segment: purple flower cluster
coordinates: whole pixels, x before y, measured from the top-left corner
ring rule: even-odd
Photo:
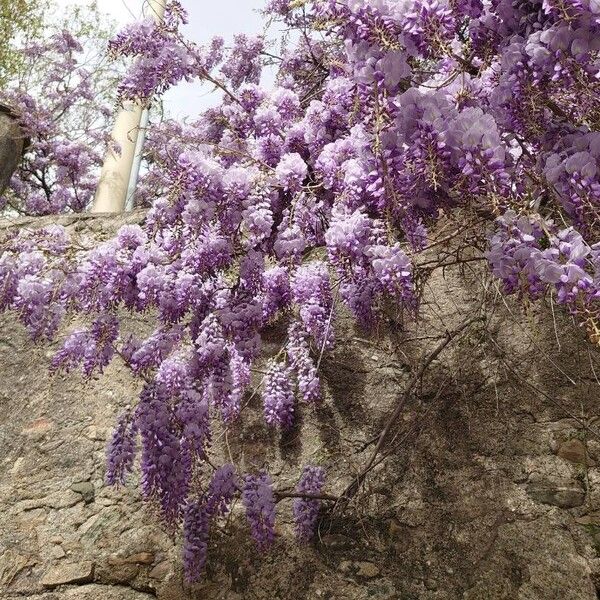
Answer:
[[[115,352],[114,345],[117,339],[119,331],[119,322],[114,315],[109,314],[96,318],[89,331],[75,331],[68,336],[62,347],[54,356],[51,365],[51,370],[63,369],[68,371],[80,365],[84,374],[89,377],[96,370],[102,372],[103,368],[109,364]]]
[[[104,137],[111,111],[105,97],[95,92],[95,87],[115,75],[88,56],[84,56],[82,43],[90,40],[76,40],[69,31],[58,29],[42,42],[30,42],[22,48],[23,68],[19,83],[14,87],[7,86],[0,93],[0,102],[10,107],[17,116],[24,136],[29,139],[22,166],[12,177],[10,188],[0,200],[0,206],[7,206],[21,213],[36,215],[52,214],[62,212],[80,212],[87,209],[93,197],[104,146]]]
[[[332,348],[334,341],[334,332],[332,323],[333,307],[333,301],[328,270],[326,265],[321,262],[313,262],[306,265],[300,266],[296,271],[293,278],[291,287],[293,300],[298,305],[300,317],[305,327],[319,347]]]
[[[492,272],[503,281],[506,292],[511,293],[522,290],[535,296],[541,291],[539,276],[534,271],[528,272],[526,268],[533,253],[541,247],[540,241],[545,237],[544,229],[552,225],[540,219],[534,219],[516,215],[513,211],[509,211],[497,220],[497,229],[490,241],[490,247],[487,256],[492,268]]]
[[[297,378],[299,390],[304,400],[308,403],[316,403],[320,401],[322,397],[320,382],[316,366],[310,354],[310,350],[308,340],[308,336],[302,327],[299,323],[294,323],[289,327],[288,334],[288,341],[286,348],[290,364],[295,372]]]
[[[275,425],[287,430],[293,425],[294,419],[295,401],[290,369],[283,364],[273,360],[270,363],[264,380],[263,403],[265,419],[269,425]]]
[[[299,540],[305,542],[309,541],[314,535],[320,509],[321,503],[318,499],[299,497],[294,500],[293,509],[296,533]],[[325,482],[325,471],[322,467],[310,466],[306,466],[298,483],[295,491],[300,494],[317,495],[320,493]]]
[[[289,305],[291,298],[291,293],[288,269],[282,266],[277,266],[263,272],[263,316],[266,322],[276,315],[278,311],[284,309]]]
[[[600,216],[600,133],[592,132],[585,135],[572,136],[565,136],[562,141],[561,147],[547,157],[544,167],[544,172],[548,180],[554,187],[560,195],[560,200],[566,211],[584,233],[596,234],[589,224],[595,222]]]
[[[132,472],[136,451],[136,442],[137,426],[129,411],[120,416],[116,427],[107,448],[107,461],[106,482],[110,485],[124,484],[128,473]]]
[[[237,34],[234,38],[234,44],[230,54],[220,69],[234,89],[239,87],[244,83],[258,83],[262,69],[261,58],[261,53],[264,48],[264,41],[261,37],[255,36],[249,36],[242,34]]]
[[[201,76],[221,60],[223,41],[219,38],[215,38],[208,48],[181,45],[178,33],[179,26],[187,21],[186,13],[178,2],[171,1],[167,3],[165,18],[162,23],[158,23],[151,17],[127,27],[109,42],[109,51],[113,56],[136,57],[135,64],[121,81],[117,94],[121,100],[132,99],[149,100],[156,94],[160,94],[184,79],[190,81],[192,77]]]
[[[190,583],[196,582],[200,579],[207,557],[207,551],[210,525],[212,520],[227,513],[232,500],[238,486],[234,467],[230,464],[226,464],[215,471],[206,492],[199,500],[187,502],[183,512],[183,561],[186,579]]]
[[[408,34],[419,50],[426,56],[442,54],[446,49],[446,45],[454,38],[456,25],[453,13],[450,6],[436,0],[417,0],[410,11],[406,14],[404,22],[404,31]]]
[[[285,189],[292,192],[296,192],[300,190],[303,182],[307,174],[307,166],[298,153],[290,153],[283,156],[277,166],[275,171],[277,179],[281,186]]]
[[[497,220],[497,230],[491,239],[489,251],[487,255],[495,275],[503,281],[506,291],[510,293],[518,291],[533,297],[539,296],[551,288],[555,290],[558,302],[569,306],[575,311],[582,304],[592,310],[598,298],[598,292],[593,282],[597,281],[597,266],[589,259],[593,257],[593,250],[576,230],[569,228],[560,230],[551,222],[525,217],[519,217],[509,211]]]
[[[375,279],[382,288],[392,296],[409,306],[414,305],[414,300],[412,280],[412,268],[411,263],[408,257],[401,248],[398,243],[393,246],[381,245],[376,245],[371,247],[368,252]]]
[[[185,504],[190,484],[190,458],[183,450],[173,413],[161,388],[148,384],[142,393],[136,412],[136,424],[140,433],[142,444],[141,467],[142,475],[141,482],[143,495],[147,499],[156,498],[159,503],[163,518],[171,524],[177,521]]]
[[[201,502],[189,501],[184,508],[183,525],[183,551],[182,549],[183,563],[187,581],[193,583],[199,580],[207,559],[208,542],[211,516],[205,504]]]
[[[186,390],[181,394],[181,398],[175,411],[176,417],[181,425],[181,440],[182,452],[191,457],[205,458],[207,448],[211,439],[209,405],[199,392],[193,390]]]
[[[246,516],[251,528],[252,535],[260,550],[264,551],[273,543],[275,535],[275,500],[273,491],[271,478],[266,473],[262,472],[256,475],[248,475],[245,477],[242,494],[242,500],[246,510]]]

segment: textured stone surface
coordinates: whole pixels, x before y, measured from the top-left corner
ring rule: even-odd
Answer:
[[[138,592],[130,588],[121,588],[113,586],[92,584],[68,588],[62,588],[58,591],[41,594],[27,595],[26,597],[31,600],[150,600],[156,597],[151,594]]]
[[[71,486],[71,490],[75,492],[80,494],[84,500],[86,504],[94,501],[95,496],[95,492],[94,485],[90,482],[79,482],[75,483]]]
[[[564,459],[577,464],[585,465],[587,461],[586,448],[584,443],[579,439],[572,439],[566,441],[561,444],[557,452],[558,456]]]
[[[93,563],[87,561],[80,563],[71,563],[61,562],[51,567],[44,575],[41,580],[42,587],[53,588],[61,585],[72,584],[87,583],[92,581],[94,570]]]
[[[30,346],[21,328],[9,314],[0,321],[0,585],[0,597],[40,599],[173,600],[195,599],[226,600],[417,600],[595,600],[600,583],[600,493],[599,387],[592,372],[600,372],[599,355],[567,318],[557,314],[556,332],[549,309],[527,309],[499,302],[487,325],[475,325],[434,361],[402,413],[387,459],[373,471],[347,512],[324,518],[315,543],[300,547],[293,542],[290,503],[279,503],[277,541],[274,551],[261,557],[252,545],[238,506],[224,531],[213,531],[205,581],[192,589],[183,585],[178,537],[160,529],[151,506],[142,504],[134,479],[123,489],[108,488],[103,484],[105,444],[118,413],[135,400],[139,386],[116,361],[102,377],[85,382],[77,374],[49,376],[46,370],[53,349]],[[428,336],[443,334],[474,312],[482,286],[488,285],[481,272],[436,271],[427,282],[422,319],[403,330],[397,316],[391,313],[388,327],[370,338],[341,320],[339,345],[322,363],[326,402],[315,412],[303,408],[298,428],[282,439],[265,428],[258,401],[254,400],[221,449],[244,471],[269,461],[280,487],[293,486],[303,464],[316,462],[328,467],[328,493],[340,493],[364,464],[373,446],[367,444],[381,429],[419,361],[437,342]],[[106,237],[123,219],[67,217],[69,227],[99,238]],[[278,352],[284,328],[274,327],[265,337],[267,354]]]

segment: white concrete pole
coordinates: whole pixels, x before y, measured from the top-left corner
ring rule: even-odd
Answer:
[[[125,208],[132,167],[136,153],[136,148],[140,125],[140,121],[144,108],[143,104],[139,102],[124,102],[122,107],[118,110],[112,132],[111,137],[113,141],[120,150],[120,153],[109,147],[106,153],[91,212],[112,212],[121,213]],[[157,23],[163,20],[167,0],[147,0],[148,10],[148,15],[154,18]]]
[[[143,154],[143,151],[149,120],[150,109],[147,105],[143,110],[140,122],[139,129],[135,151],[127,192],[127,196],[125,210],[130,212],[134,207],[134,197],[137,186]]]

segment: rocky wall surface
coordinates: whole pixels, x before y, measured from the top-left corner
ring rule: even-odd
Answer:
[[[494,303],[486,322],[475,322],[433,361],[408,401],[385,449],[387,457],[371,472],[348,509],[325,515],[315,542],[301,547],[294,542],[289,501],[279,503],[277,541],[272,551],[261,556],[252,544],[238,505],[230,518],[212,532],[209,562],[204,582],[191,588],[184,584],[181,570],[179,533],[165,531],[156,520],[153,507],[141,502],[135,479],[119,490],[104,485],[105,445],[118,413],[135,400],[140,386],[117,361],[101,376],[86,382],[77,374],[49,376],[47,367],[54,348],[32,346],[13,315],[3,315],[0,330],[0,598],[46,600],[241,599],[438,600],[593,600],[600,586],[600,424],[598,420],[600,356],[577,327],[555,307],[520,307],[493,295]],[[251,399],[239,425],[215,436],[215,450],[246,471],[268,463],[279,488],[292,487],[303,464],[321,464],[328,469],[327,493],[339,494],[359,471],[374,448],[371,441],[382,428],[422,360],[446,333],[476,312],[482,287],[493,286],[478,269],[447,268],[434,271],[425,285],[421,319],[415,323],[390,313],[389,324],[370,337],[341,318],[337,348],[321,362],[326,400],[317,411],[302,410],[298,427],[282,438],[263,424],[258,398]],[[69,228],[102,240],[125,220],[140,219],[138,214],[126,217],[62,218]],[[266,333],[266,354],[278,352],[282,339],[282,326]],[[0,224],[0,228],[39,225],[25,221]]]

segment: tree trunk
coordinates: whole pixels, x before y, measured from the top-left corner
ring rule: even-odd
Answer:
[[[26,145],[26,141],[14,115],[8,106],[0,105],[0,196],[4,191],[9,183],[11,177],[18,165]]]

